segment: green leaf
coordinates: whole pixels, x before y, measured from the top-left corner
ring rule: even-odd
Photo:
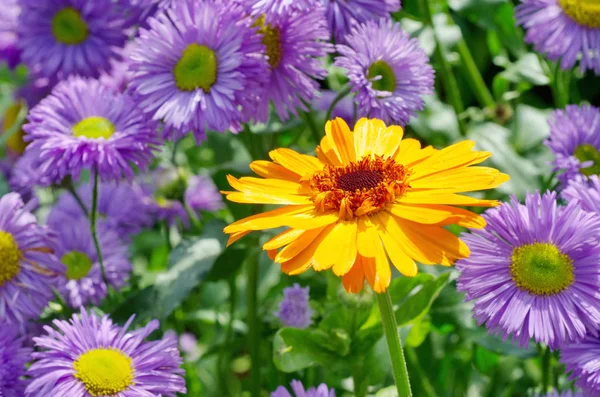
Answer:
[[[415,348],[419,346],[423,343],[430,332],[432,327],[431,318],[428,316],[423,316],[414,322],[408,333],[408,334],[405,340],[405,344],[410,347],[414,347]]]
[[[499,355],[484,348],[479,347],[475,347],[474,362],[476,368],[482,373],[488,375],[492,375],[498,362],[499,358]]]
[[[438,277],[424,284],[422,288],[416,293],[405,300],[395,312],[397,322],[399,327],[410,323],[410,322],[426,313],[429,309],[434,301],[448,282],[450,273],[444,273]]]
[[[527,53],[519,58],[515,63],[509,65],[504,72],[500,73],[504,78],[514,83],[519,83],[526,82],[535,85],[548,85],[550,81],[543,68],[537,55],[533,53]]]
[[[234,275],[239,270],[243,263],[247,253],[246,249],[232,246],[226,249],[216,260],[211,270],[206,277],[206,281],[215,281],[227,279]]]
[[[317,364],[326,365],[330,365],[340,359],[334,350],[339,346],[331,341],[331,334],[319,329],[309,329],[281,328],[274,337],[273,348],[273,360],[276,367],[283,372],[294,372]]]

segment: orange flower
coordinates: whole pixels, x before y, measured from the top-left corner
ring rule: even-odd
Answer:
[[[240,220],[226,227],[224,231],[230,235],[229,245],[252,231],[283,227],[289,228],[262,245],[274,261],[281,264],[282,271],[291,275],[299,274],[311,268],[317,271],[329,269],[342,278],[344,287],[350,292],[360,292],[366,280],[376,292],[385,292],[391,280],[390,260],[402,275],[413,276],[417,274],[417,263],[451,266],[455,260],[469,256],[469,249],[460,239],[443,227],[452,224],[473,228],[485,227],[485,220],[478,215],[454,205],[495,206],[497,201],[476,199],[459,193],[494,188],[508,180],[509,176],[489,167],[469,167],[487,160],[491,153],[473,151],[474,141],[464,141],[440,150],[421,146],[416,139],[403,139],[403,129],[397,125],[388,127],[379,119],[359,119],[353,133],[344,121],[339,118],[326,124],[326,135],[316,150],[317,158],[283,148],[270,151],[272,161],[254,161],[249,167],[262,178],[227,176],[235,192],[224,192],[229,200],[240,203],[278,204],[282,207]]]

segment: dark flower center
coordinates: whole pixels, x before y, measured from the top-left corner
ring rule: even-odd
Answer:
[[[58,42],[68,45],[76,45],[81,43],[87,39],[89,31],[87,23],[82,19],[80,14],[75,8],[68,7],[61,10],[54,15],[52,22],[52,33]]]
[[[381,171],[377,170],[359,170],[340,175],[337,179],[337,184],[339,188],[345,191],[352,192],[364,189],[371,189],[377,187],[383,179]]]
[[[396,78],[394,71],[390,65],[384,61],[380,60],[375,62],[369,67],[367,77],[372,81],[372,85],[373,89],[380,91],[394,92],[396,88],[397,83]]]
[[[534,295],[544,296],[557,294],[569,287],[574,282],[574,271],[572,261],[570,257],[560,251],[554,244],[548,243],[534,243],[515,248],[512,254],[512,262],[510,270],[513,280],[518,287]]]
[[[270,24],[265,24],[263,15],[256,20],[255,26],[259,26],[259,33],[263,35],[262,41],[266,48],[266,52],[268,56],[268,62],[272,69],[276,68],[280,64],[283,54],[283,45],[281,39],[281,34],[280,29]]]
[[[173,71],[177,87],[181,90],[186,91],[193,91],[199,88],[203,89],[206,93],[210,92],[210,89],[217,79],[217,58],[215,52],[207,46],[195,44],[188,45],[183,51],[182,54]]]

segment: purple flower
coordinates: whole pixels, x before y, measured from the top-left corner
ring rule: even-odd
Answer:
[[[21,0],[20,3],[22,8],[19,21],[19,44],[23,52],[22,57],[27,66],[36,74],[47,77],[57,76],[61,78],[75,74],[87,77],[98,77],[100,71],[110,69],[110,59],[118,58],[118,48],[123,46],[127,38],[124,32],[124,21],[111,0],[55,0],[51,1]]]
[[[566,345],[561,348],[561,361],[571,373],[571,378],[576,379],[576,384],[584,390],[583,396],[595,396],[600,394],[600,368],[598,365],[598,358],[600,355],[600,339],[596,336],[588,335],[583,341]]]
[[[201,355],[200,348],[199,350],[197,338],[192,333],[186,332],[179,337],[179,344],[181,351],[185,354],[186,360],[191,361],[195,361],[199,359]]]
[[[264,122],[268,119],[269,105],[272,102],[279,117],[283,122],[292,114],[297,114],[296,108],[305,109],[305,103],[310,103],[318,95],[319,85],[314,79],[324,79],[327,74],[322,58],[334,50],[328,42],[329,34],[323,8],[319,7],[308,10],[289,12],[280,15],[272,14],[258,19],[256,23],[260,25],[259,34],[265,46],[270,70],[266,72],[269,77],[265,87],[266,92],[259,96],[260,103],[254,118],[258,121]]]
[[[90,230],[89,220],[83,217],[75,218],[62,218],[53,216],[49,225],[59,238],[55,254],[66,267],[65,279],[61,281],[59,288],[60,293],[71,307],[77,308],[89,304],[98,305],[107,294],[107,287],[103,279],[97,254]],[[105,226],[105,224],[100,224],[97,230],[106,276],[109,283],[115,290],[119,290],[128,282],[132,267],[128,257],[128,250],[117,233]]]
[[[33,150],[28,150],[16,160],[12,168],[9,183],[12,189],[23,197],[31,197],[33,187],[40,186],[47,186],[52,184],[52,180],[45,174],[40,172],[40,168],[41,164],[39,156],[39,151]]]
[[[392,21],[383,19],[378,21],[369,21],[353,29],[351,34],[346,37],[347,45],[337,45],[340,55],[334,64],[346,70],[358,105],[359,117],[367,116],[382,119],[386,124],[393,123],[407,124],[415,112],[424,108],[423,96],[433,93],[434,71],[424,50],[420,47],[417,39],[410,38],[409,34],[402,30],[399,24]]]
[[[277,315],[281,322],[284,326],[304,329],[310,326],[311,322],[311,317],[313,313],[309,305],[309,287],[302,288],[299,284],[295,283],[292,287],[285,288],[283,292],[284,294],[284,298],[279,307]]]
[[[245,18],[241,7],[210,1],[181,0],[169,9],[149,20],[150,29],[142,29],[130,56],[132,77],[131,86],[139,97],[140,106],[148,117],[165,123],[164,135],[179,138],[192,130],[198,142],[204,138],[206,129],[221,131],[230,129],[237,131],[254,113],[259,89],[268,76],[268,65],[262,51],[263,47],[250,18]]]
[[[64,267],[52,253],[54,249],[53,236],[49,229],[39,226],[34,216],[24,208],[23,201],[17,193],[10,193],[0,198],[0,265],[0,322],[22,324],[28,320],[37,318],[53,296],[52,287],[56,285],[59,276],[64,273]]]
[[[132,179],[134,175],[133,164],[143,171],[152,160],[156,139],[155,132],[148,124],[143,114],[137,107],[133,99],[126,94],[115,92],[95,80],[88,80],[74,77],[60,83],[56,86],[51,95],[44,99],[30,112],[28,122],[23,128],[30,143],[27,150],[40,151],[40,172],[47,176],[54,182],[59,182],[67,176],[71,176],[77,181],[83,169],[96,170],[103,181],[118,180],[124,177]]]
[[[290,394],[286,388],[280,385],[272,394],[271,392],[271,397],[335,397],[335,389],[329,389],[326,384],[322,384],[315,388],[305,389],[301,382],[297,380],[293,380],[291,383],[291,388],[294,394]]]
[[[17,35],[18,19],[20,11],[20,6],[16,0],[4,0],[0,9],[0,62],[2,61],[6,62],[9,68],[12,69],[21,62],[21,52],[18,46],[18,37]]]
[[[265,14],[284,14],[289,12],[309,10],[319,6],[320,0],[244,0],[251,8],[252,14],[258,16]]]
[[[150,212],[151,208],[146,204],[146,193],[141,185],[135,183],[131,184],[109,182],[100,184],[98,191],[98,204],[99,224],[104,224],[107,228],[115,231],[125,240],[138,233],[145,227],[152,225],[152,216]],[[63,192],[49,215],[48,224],[61,223],[65,217],[78,218],[86,215],[70,193]],[[87,183],[77,188],[77,192],[88,211],[91,209],[93,188],[93,184]]]
[[[362,23],[372,20],[378,20],[382,18],[389,19],[390,13],[399,11],[401,7],[400,0],[321,0],[326,9],[326,14],[329,27],[337,43],[343,43],[346,35],[350,33],[352,28]]]
[[[182,362],[177,346],[177,338],[168,335],[156,341],[144,341],[153,331],[159,328],[159,322],[154,320],[144,327],[135,331],[127,331],[133,320],[133,315],[123,327],[116,325],[106,316],[100,318],[93,312],[89,313],[82,309],[81,314],[74,314],[70,321],[54,320],[54,328],[46,326],[46,335],[34,339],[38,351],[33,354],[34,362],[27,373],[33,378],[25,393],[29,397],[65,396],[74,397],[87,397],[105,395],[124,397],[155,396],[176,397],[176,393],[186,393],[183,371],[180,367]]]
[[[562,186],[566,187],[572,179],[583,179],[587,176],[600,173],[600,108],[587,105],[580,106],[570,105],[564,110],[555,110],[549,119],[550,129],[550,137],[545,143],[552,151],[555,157],[554,164],[554,170],[563,172],[558,176]]]
[[[24,338],[20,335],[20,331],[17,326],[9,324],[0,324],[0,328],[3,332],[0,332],[0,395],[4,397],[20,397],[24,395],[25,388],[27,384],[26,380],[22,379],[26,371],[26,363],[30,361],[32,349],[23,346]]]
[[[349,96],[345,96],[334,108],[331,114],[331,119],[334,119],[338,117],[343,119],[348,125],[353,125],[354,112],[353,99]],[[314,108],[325,113],[327,112],[339,93],[329,90],[321,92],[319,97],[314,102]]]
[[[522,0],[521,4],[516,7],[516,16],[518,23],[526,29],[526,41],[533,44],[536,51],[547,55],[550,60],[559,61],[561,68],[565,70],[571,69],[580,58],[580,68],[582,72],[588,69],[600,75],[600,10],[594,1],[548,0]]]
[[[204,211],[215,211],[224,207],[221,194],[211,178],[206,176],[196,175],[187,179],[187,188],[184,195],[186,204],[192,209]]]
[[[586,180],[579,179],[570,181],[567,187],[561,193],[561,197],[569,201],[577,201],[583,210],[595,213],[600,215],[600,180],[597,175],[592,175]]]
[[[126,92],[131,79],[131,74],[129,70],[130,61],[129,56],[133,47],[133,42],[130,40],[120,52],[123,58],[117,59],[111,59],[111,67],[110,71],[104,71],[100,74],[99,81],[104,85],[118,92]]]
[[[487,211],[484,217],[488,223],[485,229],[476,231],[464,238],[471,251],[471,257],[458,261],[456,266],[460,274],[457,284],[458,290],[466,292],[466,299],[475,301],[474,314],[479,324],[485,324],[492,333],[501,334],[504,339],[511,337],[524,346],[532,338],[555,349],[566,343],[577,342],[585,336],[587,331],[595,333],[600,325],[600,248],[598,241],[600,230],[600,216],[582,211],[575,202],[561,208],[556,204],[556,193],[536,194],[527,194],[525,205],[520,204],[513,196],[511,202]]]
[[[189,227],[189,216],[183,204],[184,197],[187,189],[187,175],[183,169],[160,167],[152,171],[149,176],[142,181],[146,188],[146,204],[152,214],[156,220],[161,221],[165,220],[169,224],[174,224],[179,219],[185,227]]]

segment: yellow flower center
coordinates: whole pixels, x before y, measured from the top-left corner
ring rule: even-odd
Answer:
[[[592,28],[600,28],[600,0],[559,0],[560,5],[568,16],[581,25],[583,25]]]
[[[274,69],[280,64],[283,54],[283,44],[281,40],[281,32],[279,28],[271,25],[272,24],[265,24],[264,16],[260,16],[254,25],[259,27],[259,33],[263,35],[262,41],[266,48],[266,52],[268,56],[268,61],[272,69]]]
[[[372,81],[372,85],[373,89],[380,91],[394,92],[397,84],[396,77],[394,71],[389,64],[384,61],[380,60],[375,62],[369,67],[368,72],[368,78]],[[372,80],[377,77],[377,80]]]
[[[19,118],[19,114],[24,106],[22,102],[16,102],[9,106],[5,113],[3,123],[3,128],[4,134],[13,129]],[[7,147],[17,154],[22,154],[25,149],[27,145],[23,139],[24,133],[22,129],[23,123],[18,126],[18,130],[11,135],[6,142]]]
[[[71,251],[62,256],[61,261],[67,268],[66,275],[69,280],[79,280],[88,275],[88,274],[91,269],[93,264],[90,258],[85,254],[79,251]]]
[[[600,154],[594,146],[590,144],[585,144],[577,147],[574,153],[575,157],[581,162],[585,162],[592,161],[593,164],[585,168],[581,168],[579,171],[584,175],[588,176],[595,175],[600,175]]]
[[[76,137],[82,137],[94,139],[109,139],[115,131],[115,127],[107,118],[94,116],[83,119],[73,127],[73,135]]]
[[[54,36],[58,42],[68,45],[76,45],[81,43],[87,39],[89,32],[87,23],[82,19],[80,14],[75,8],[68,7],[61,10],[54,15],[52,22],[52,31]]]
[[[133,384],[134,372],[132,364],[132,359],[120,350],[109,348],[98,348],[90,350],[79,356],[73,365],[75,370],[74,377],[82,382],[85,386],[89,394],[93,396],[112,396],[125,390]]]
[[[559,293],[569,287],[574,282],[574,271],[572,261],[567,255],[562,253],[556,246],[550,243],[534,243],[515,248],[512,254],[512,264],[510,269],[513,280],[518,287],[532,294],[541,296],[552,295]]]
[[[175,79],[176,85],[180,90],[187,91],[193,91],[201,87],[206,93],[210,92],[210,89],[217,79],[217,60],[215,52],[208,47],[203,45],[194,44],[190,44],[183,50],[182,54],[173,71]]]
[[[393,202],[404,193],[409,186],[407,182],[408,170],[402,165],[397,163],[391,158],[385,158],[381,156],[368,156],[344,166],[327,166],[320,172],[314,174],[310,180],[310,186],[313,192],[312,199],[316,208],[321,212],[337,210],[341,219],[349,219],[379,211],[387,204]]]
[[[20,272],[20,265],[21,253],[13,235],[4,231],[0,231],[0,286],[4,285],[8,281],[14,278]]]

